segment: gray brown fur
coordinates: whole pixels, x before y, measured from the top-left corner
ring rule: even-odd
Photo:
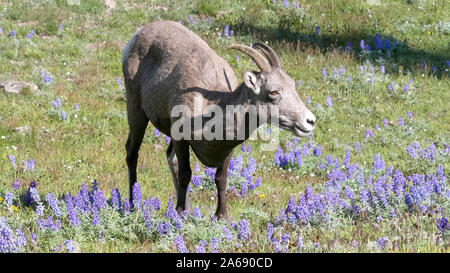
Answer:
[[[315,118],[307,109],[296,93],[293,80],[279,67],[274,67],[273,62],[279,61],[278,57],[270,56],[272,49],[261,44],[257,45],[268,59],[272,67],[264,60],[268,67],[259,59],[262,55],[254,49],[250,50],[241,45],[233,47],[248,54],[262,68],[262,72],[245,72],[244,83],[238,86],[238,82],[229,64],[219,56],[198,36],[179,23],[166,21],[152,23],[137,31],[125,48],[123,54],[122,61],[126,90],[128,119],[130,130],[126,145],[127,155],[126,159],[129,173],[130,197],[132,201],[132,188],[137,179],[136,170],[138,155],[148,121],[165,134],[171,137],[171,126],[176,120],[170,116],[172,108],[176,105],[186,105],[192,108],[195,97],[201,98],[203,106],[213,104],[225,109],[225,105],[264,105],[285,107],[285,111],[280,111],[280,127],[291,131],[300,136],[309,135],[314,127]],[[189,159],[189,146],[193,150],[201,162],[207,166],[217,167],[215,181],[218,191],[218,205],[216,213],[218,217],[226,216],[226,199],[225,195],[228,165],[234,148],[244,140],[180,140],[175,142],[172,138],[166,153],[177,196],[177,211],[190,210],[190,205],[186,190],[192,175]],[[267,95],[270,90],[278,90],[278,96]],[[251,133],[250,128],[246,133],[247,138]]]

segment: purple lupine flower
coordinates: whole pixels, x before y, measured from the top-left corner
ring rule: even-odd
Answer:
[[[366,49],[364,40],[361,40],[360,42],[360,46],[362,50]]]
[[[229,38],[229,26],[230,25],[226,24],[224,30],[224,36],[225,38]]]
[[[202,213],[200,211],[198,207],[194,207],[192,213],[192,215],[194,218],[201,219],[204,217]]]
[[[14,39],[16,36],[16,31],[14,30],[11,31],[11,35]]]
[[[387,127],[388,125],[388,123],[386,119],[384,117],[382,120],[384,127]]]
[[[329,107],[333,106],[333,103],[330,97],[328,95],[326,98],[326,105]]]
[[[239,62],[240,58],[240,56],[238,55],[236,55],[236,61]]]
[[[444,234],[446,230],[450,230],[450,225],[449,227],[448,219],[446,217],[442,217],[435,220],[436,221],[436,225],[438,229],[438,231],[442,234]]]
[[[401,117],[398,118],[398,123],[400,127],[403,127],[404,125],[403,118]]]
[[[355,144],[355,150],[358,154],[360,151],[360,143],[357,141]]]
[[[125,198],[123,202],[123,211],[125,215],[128,215],[130,212],[131,208],[131,204],[128,198]]]
[[[349,75],[348,78],[348,82],[351,83],[352,83],[352,75]]]
[[[386,39],[385,42],[385,48],[389,50],[391,48],[390,44],[390,40]]]
[[[15,190],[19,190],[20,186],[20,182],[19,184],[20,179],[18,179],[13,183],[12,184],[12,188]]]
[[[270,241],[272,237],[274,228],[272,223],[268,223],[266,231],[266,241]]]
[[[121,196],[119,190],[117,188],[113,188],[112,190],[111,188],[111,203],[114,210],[119,211],[121,207]]]
[[[43,78],[44,82],[46,83],[50,83],[52,81],[52,77],[49,75],[45,74]]]
[[[176,247],[178,252],[181,253],[187,253],[189,252],[185,245],[183,236],[182,235],[178,235],[174,240],[174,244]]]
[[[296,86],[300,86],[301,84],[301,80],[297,80],[296,82]]]
[[[65,199],[67,209],[68,217],[70,225],[76,227],[80,226],[80,221],[78,217],[77,212],[74,206],[73,201],[73,197],[69,194],[71,193],[67,193]]]
[[[46,196],[45,197],[46,200],[56,217],[60,217],[62,214],[60,209],[58,205],[59,203],[59,202],[53,193],[51,194],[47,192]]]
[[[408,92],[408,85],[409,84],[405,83],[404,88],[404,92]]]
[[[318,157],[321,156],[321,146],[319,145],[317,145],[313,151],[313,154]]]
[[[189,21],[192,25],[194,23],[193,16],[194,15],[189,15],[188,18]]]
[[[284,0],[284,4],[285,8],[289,8],[289,6],[290,6],[288,1],[286,0]]]
[[[319,35],[320,31],[320,26],[316,26],[315,31],[316,35]]]
[[[345,153],[343,164],[345,166],[349,166],[350,160],[350,151],[351,150],[347,149],[346,148]]]
[[[385,67],[382,65],[380,68],[381,73],[384,74],[385,74]]]
[[[134,209],[138,209],[137,210],[141,209],[142,203],[142,195],[140,185],[137,181],[133,186],[132,190],[133,200],[133,205]]]
[[[118,77],[117,80],[118,85],[120,90],[124,90],[124,88],[120,77]]]
[[[199,243],[199,247],[198,245],[195,249],[195,253],[205,253],[205,249],[204,246],[205,246],[207,242],[203,240],[202,239]]]
[[[376,50],[378,50],[382,49],[383,45],[382,39],[380,37],[378,33],[376,33],[374,41],[375,46]]]
[[[161,133],[160,132],[157,128],[154,128],[154,135],[155,137],[159,137]]]
[[[344,67],[341,65],[340,66],[339,73],[340,75],[344,75],[346,71]]]
[[[66,116],[67,118],[66,113],[65,111],[61,111],[61,120],[64,120],[62,121],[66,120]]]
[[[311,104],[311,98],[308,96],[306,99],[307,104]]]
[[[72,240],[67,240],[64,242],[64,246],[66,250],[70,253],[74,253],[75,251],[75,247]]]
[[[327,75],[325,67],[322,67],[322,76],[324,77],[328,76]]]
[[[36,31],[32,30],[25,36],[30,39],[34,36],[35,32]]]
[[[384,237],[379,237],[377,240],[377,246],[382,250],[384,250],[388,242],[388,237],[386,236]]]
[[[225,226],[223,226],[222,232],[223,234],[225,239],[229,241],[233,240],[233,236],[234,238],[232,231],[231,231]]]
[[[248,239],[250,234],[249,225],[248,221],[244,219],[242,219],[239,223],[239,225],[238,236],[237,236],[239,240],[244,240]]]
[[[222,35],[222,33],[220,32],[218,32],[218,37],[221,37]]]
[[[234,30],[230,30],[230,36],[233,36],[234,34]]]
[[[8,158],[11,164],[14,169],[16,168],[16,163],[15,156],[13,155],[8,155]]]

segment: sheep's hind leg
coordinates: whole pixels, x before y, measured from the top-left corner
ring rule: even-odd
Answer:
[[[189,156],[189,146],[187,142],[181,141],[171,141],[171,144],[169,145],[168,154],[169,152],[170,146],[173,142],[173,150],[170,154],[173,156],[169,157],[168,155],[169,164],[174,178],[174,182],[177,193],[177,202],[176,209],[179,214],[186,209],[189,213],[191,210],[190,204],[187,192],[187,188],[191,179],[192,171],[190,165]],[[170,157],[173,160],[169,160]],[[177,175],[174,174],[177,173]]]
[[[128,117],[129,125],[130,129],[127,141],[125,146],[127,154],[126,156],[126,160],[128,168],[129,184],[129,188],[130,202],[134,201],[132,191],[133,187],[137,180],[137,173],[136,171],[138,159],[138,153],[144,137],[146,128],[148,125],[148,121],[149,121],[143,112],[134,113],[132,114],[128,108]]]

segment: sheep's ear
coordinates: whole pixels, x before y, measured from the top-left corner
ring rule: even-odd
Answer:
[[[247,71],[245,72],[244,73],[244,84],[249,88],[257,95],[260,93],[260,83],[256,75],[252,72]]]

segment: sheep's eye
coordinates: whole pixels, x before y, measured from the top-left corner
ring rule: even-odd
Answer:
[[[277,95],[280,93],[278,92],[279,91],[273,90],[268,93],[271,95]]]

